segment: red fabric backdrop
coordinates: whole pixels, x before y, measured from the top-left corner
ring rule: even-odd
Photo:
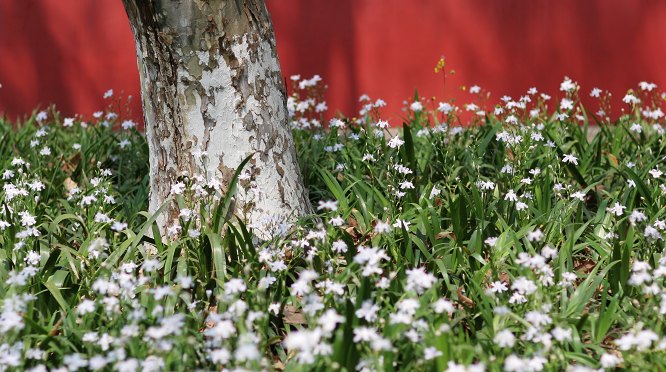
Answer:
[[[329,85],[328,106],[350,115],[356,113],[358,96],[364,92],[389,102],[387,114],[396,120],[402,103],[417,87],[425,96],[441,95],[441,79],[434,76],[433,69],[440,56],[446,56],[447,69],[456,69],[456,75],[447,81],[447,94],[464,104],[470,97],[456,87],[477,84],[493,93],[493,103],[506,93],[516,97],[533,85],[556,96],[560,80],[566,75],[581,83],[585,96],[594,85],[613,91],[617,100],[642,79],[666,85],[666,1],[652,0],[546,0],[540,1],[520,0],[266,0],[273,18],[283,70],[286,76],[297,73],[307,76],[319,73]],[[136,118],[141,118],[133,40],[120,0],[0,0],[0,102],[0,111],[12,117],[28,113],[36,106],[54,103],[68,115],[79,113],[87,116],[106,105],[101,96],[109,88],[135,96],[132,106]],[[621,105],[616,103],[613,111],[617,114]]]

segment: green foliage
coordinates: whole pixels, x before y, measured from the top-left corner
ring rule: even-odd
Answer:
[[[315,83],[295,93],[289,103],[302,172],[318,215],[285,225],[276,220],[273,240],[259,240],[233,208],[251,187],[252,176],[244,171],[248,157],[236,171],[230,184],[220,189],[201,177],[186,181],[156,213],[147,213],[148,159],[146,140],[130,123],[121,127],[113,114],[92,122],[61,120],[57,112],[40,113],[21,123],[0,122],[0,201],[0,303],[0,361],[0,368],[57,367],[130,370],[257,369],[300,371],[313,370],[443,370],[461,367],[494,370],[552,370],[625,367],[665,368],[664,331],[666,259],[662,256],[666,191],[659,168],[665,154],[663,128],[642,112],[655,109],[648,96],[613,124],[576,107],[547,114],[545,97],[534,95],[525,107],[511,100],[493,113],[476,113],[467,127],[458,126],[462,114],[449,102],[432,111],[423,108],[430,103],[416,95],[400,129],[391,129],[380,117],[381,102],[367,103],[359,119],[335,118],[327,130],[321,127],[322,118],[310,99],[321,100]],[[175,203],[181,215],[161,231],[156,224],[159,214]],[[597,121],[598,134],[591,137],[588,119]],[[564,95],[576,103],[576,87]]]

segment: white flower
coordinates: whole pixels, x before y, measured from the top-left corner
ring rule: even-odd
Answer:
[[[81,198],[81,200],[80,204],[83,206],[88,206],[95,202],[98,199],[93,195],[86,195]]]
[[[372,154],[367,153],[362,157],[362,161],[366,162],[366,161],[370,162],[374,162],[376,160]]]
[[[117,232],[120,232],[124,230],[128,227],[128,224],[126,223],[116,221],[112,224],[111,229]]]
[[[618,347],[621,350],[625,351],[629,350],[633,347],[636,342],[636,338],[633,334],[629,333],[628,333],[617,339],[614,342]]]
[[[376,124],[377,127],[381,129],[387,129],[390,125],[388,121],[384,120],[379,120]]]
[[[247,288],[243,279],[235,278],[233,278],[224,283],[224,288],[226,296],[227,295],[232,295],[238,293],[244,292]]]
[[[434,347],[428,347],[424,349],[424,359],[427,360],[431,360],[443,355],[441,351],[438,350]]]
[[[447,114],[453,110],[454,109],[452,105],[448,103],[446,103],[440,102],[438,106],[438,111],[443,112],[441,113]]]
[[[35,225],[36,223],[36,218],[26,211],[23,211],[18,213],[21,217],[21,225],[25,227],[29,227]]]
[[[514,354],[510,354],[505,360],[504,365],[504,370],[507,372],[523,372],[542,371],[547,361],[544,357],[538,356],[531,358],[520,358]]]
[[[572,330],[570,329],[565,329],[558,326],[554,328],[551,332],[552,336],[558,341],[561,342],[570,341],[572,338]]]
[[[340,240],[338,240],[332,243],[332,250],[337,253],[341,254],[346,253],[348,249],[347,245],[344,241]]]
[[[655,169],[651,169],[648,173],[654,178],[659,178],[664,173],[659,170],[660,169],[654,168]]]
[[[495,183],[491,181],[480,181],[478,184],[482,191],[483,190],[494,190],[495,186]]]
[[[315,362],[315,354],[319,354],[315,351],[321,342],[322,332],[318,327],[311,330],[304,329],[294,332],[289,333],[284,340],[284,345],[287,350],[296,351],[296,356],[299,362],[305,364],[309,364]]]
[[[330,222],[332,226],[337,226],[335,227],[342,226],[345,222],[343,218],[339,215],[330,219],[329,222]]]
[[[324,112],[328,109],[326,102],[319,102],[315,107],[315,112],[319,113]]]
[[[399,189],[413,189],[415,188],[413,183],[409,181],[405,181],[401,183],[400,183],[399,187],[401,188]]]
[[[563,158],[562,162],[567,163],[571,163],[575,165],[578,165],[578,158],[576,157],[572,154],[565,154]]]
[[[270,312],[276,315],[279,313],[281,305],[279,304],[281,303],[273,303],[269,305],[269,312]]]
[[[514,201],[518,201],[518,198],[516,194],[513,189],[510,189],[505,195],[504,200],[516,202]]]
[[[0,220],[0,231],[4,231],[5,229],[10,227],[12,225],[6,221],[2,220]]]
[[[505,120],[506,123],[509,124],[517,125],[518,123],[518,119],[514,114],[507,116]],[[509,136],[507,139],[507,140],[511,138],[510,134]],[[512,141],[506,141],[509,142],[514,142]]]
[[[565,77],[563,82],[561,83],[560,87],[560,91],[569,92],[573,91],[576,87],[576,85],[569,77]]]
[[[498,238],[496,237],[487,237],[489,238],[485,239],[484,243],[490,247],[495,247],[496,243],[497,245]]]
[[[577,199],[581,201],[584,201],[585,193],[581,191],[577,191],[573,193],[572,193],[570,197],[573,199]]]
[[[41,111],[36,115],[35,120],[41,123],[41,122],[45,121],[48,117],[48,115],[46,111]]]
[[[165,366],[164,360],[160,357],[153,355],[149,355],[145,360],[141,362],[142,372],[153,372],[162,371]]]
[[[86,367],[88,364],[88,362],[83,355],[78,353],[67,355],[63,357],[63,361],[64,365],[66,365],[69,370],[74,371]]]
[[[374,230],[377,234],[381,234],[390,232],[391,230],[391,226],[389,223],[382,221],[377,221]]]
[[[626,207],[622,205],[618,202],[617,202],[611,207],[609,207],[608,206],[607,211],[612,213],[616,215],[617,216],[621,216],[626,208]]]
[[[532,311],[526,312],[525,316],[525,320],[532,324],[537,329],[548,324],[552,323],[552,318],[547,314],[537,311]]]
[[[365,300],[360,307],[355,313],[356,316],[361,319],[365,319],[368,322],[374,322],[377,318],[377,312],[379,311],[379,307],[377,305],[373,304],[371,300]]]
[[[96,356],[92,356],[89,360],[89,368],[92,370],[100,370],[104,368],[109,362],[104,356],[100,355],[94,355]]]
[[[94,221],[98,223],[109,223],[113,221],[109,216],[101,212],[97,212],[95,215],[95,217]]]
[[[618,366],[619,364],[623,362],[621,355],[617,355],[608,353],[604,353],[601,357],[600,359],[600,363],[603,368],[614,368]]]
[[[528,295],[536,292],[537,288],[534,282],[530,280],[525,277],[521,276],[513,281],[511,285],[511,289],[515,290],[519,294],[525,295],[526,294]]]
[[[225,348],[218,348],[220,349],[215,349],[210,351],[208,357],[213,363],[225,364],[229,362],[231,358],[231,353]]]
[[[402,220],[398,218],[394,224],[393,223],[392,227],[402,229],[402,228],[407,229],[409,229],[409,227],[411,224],[410,222]]]
[[[640,103],[640,99],[639,99],[632,94],[630,93],[628,93],[624,96],[623,101],[625,103],[634,105]]]
[[[208,337],[216,340],[220,340],[220,339],[224,340],[229,338],[236,333],[236,328],[230,320],[221,320],[216,323],[213,327],[209,328],[204,331],[204,335]]]
[[[412,324],[414,320],[413,318],[416,312],[419,307],[419,301],[415,299],[411,298],[407,298],[398,302],[396,306],[397,311],[389,315],[389,324]]]
[[[317,210],[323,210],[321,209],[332,211],[337,211],[338,207],[338,201],[328,200],[330,201],[319,201],[318,204]]]
[[[29,251],[26,256],[24,260],[27,264],[34,266],[36,266],[39,264],[41,257],[39,253],[35,251]]]
[[[179,195],[183,194],[186,188],[186,185],[182,182],[177,182],[171,186],[171,191],[170,189],[171,194],[175,195]]]
[[[542,240],[544,236],[543,232],[539,229],[538,228],[533,231],[528,233],[527,235],[527,239],[532,242],[536,241],[540,241]]]
[[[396,164],[395,166],[394,164],[394,169],[396,169],[399,173],[407,175],[407,174],[411,174],[414,172],[410,169],[400,164]]]
[[[445,313],[451,314],[455,312],[455,308],[454,304],[450,301],[444,298],[440,298],[435,302],[431,305],[436,313],[441,314],[447,312]]]
[[[369,276],[373,274],[381,274],[382,270],[379,266],[382,260],[388,261],[389,257],[384,250],[374,247],[370,248],[361,246],[358,246],[358,252],[354,258],[354,262],[363,265],[362,275],[365,277]]]
[[[323,331],[328,334],[334,330],[335,330],[337,324],[344,322],[344,318],[340,315],[333,309],[328,309],[322,314],[318,320],[318,324],[321,326]]]
[[[116,362],[115,366],[114,366],[116,371],[121,372],[134,372],[138,370],[139,370],[139,361],[134,358],[130,358],[125,360]]]
[[[504,292],[508,290],[507,284],[501,281],[495,281],[490,284],[490,291],[493,293],[500,293]]]
[[[453,361],[447,361],[447,367],[445,372],[485,372],[486,370],[485,365],[480,362],[466,366],[463,364],[459,364]]]
[[[345,125],[344,121],[341,120],[337,118],[334,118],[330,120],[329,124],[329,128],[345,128],[346,125]]]
[[[77,307],[77,314],[82,315],[83,315],[94,312],[96,307],[96,302],[88,299],[84,299]]]
[[[362,326],[354,328],[354,336],[353,341],[355,342],[368,341],[372,341],[380,336],[375,329],[368,327]]]
[[[590,93],[591,98],[592,97],[599,98],[601,93],[602,93],[602,90],[596,87],[595,88],[594,87]]]
[[[388,143],[388,146],[392,148],[398,148],[404,144],[404,141],[402,140],[397,136],[391,138]]]
[[[647,239],[652,240],[658,240],[662,239],[662,237],[658,230],[651,226],[646,226],[644,231],[644,235]]]
[[[563,272],[561,275],[562,280],[559,283],[560,286],[565,287],[570,287],[576,281],[577,277],[578,276],[574,273],[570,272]]]
[[[410,106],[410,110],[414,112],[419,112],[423,110],[423,105],[418,101],[414,101]]]
[[[563,110],[569,110],[573,109],[573,101],[569,99],[565,98],[563,98],[560,103],[560,108]]]
[[[645,214],[638,210],[633,210],[629,218],[629,222],[630,220],[631,224],[635,224],[637,222],[641,222],[646,220],[647,218],[647,216]]]
[[[515,342],[515,337],[511,331],[507,329],[497,332],[494,338],[493,337],[493,342],[502,348],[510,348],[514,346]]]

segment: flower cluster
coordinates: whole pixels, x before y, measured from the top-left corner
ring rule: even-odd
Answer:
[[[78,116],[63,118],[54,110],[40,112],[18,129],[0,119],[0,136],[13,145],[0,147],[0,304],[0,369],[76,371],[81,370],[295,370],[340,369],[363,371],[387,370],[506,371],[650,369],[666,366],[666,336],[661,322],[666,311],[666,260],[664,253],[666,187],[661,163],[666,153],[662,94],[653,83],[643,82],[624,97],[624,115],[611,120],[610,93],[594,87],[589,94],[600,101],[596,115],[580,106],[580,85],[566,77],[554,97],[532,88],[516,99],[506,96],[492,103],[490,94],[477,86],[468,87],[470,102],[428,100],[416,95],[405,102],[406,126],[396,130],[382,114],[385,101],[362,95],[357,118],[327,117],[322,78],[293,76],[287,108],[315,215],[291,226],[268,215],[262,223],[275,231],[269,238],[254,236],[255,225],[246,225],[242,209],[220,214],[229,185],[204,171],[178,178],[164,186],[174,204],[162,216],[147,214],[147,144],[136,123],[110,109],[96,113],[87,121]],[[254,179],[258,171],[250,166],[239,172],[234,204],[249,205],[258,191]],[[205,169],[208,154],[195,150],[191,161]],[[598,134],[589,134],[595,120]]]

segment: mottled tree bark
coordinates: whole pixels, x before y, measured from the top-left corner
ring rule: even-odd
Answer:
[[[249,155],[254,153],[249,168],[251,177],[256,186],[250,195],[237,201],[236,212],[257,228],[260,236],[268,233],[261,228],[266,217],[293,218],[311,211],[300,175],[286,110],[286,94],[278,60],[272,24],[263,0],[123,0],[136,43],[138,64],[140,74],[146,133],[150,151],[150,210],[155,211],[169,195],[171,185],[185,176],[203,175],[209,179],[216,178],[224,185],[228,184],[236,167]],[[163,228],[178,216],[173,207],[158,221]],[[206,162],[200,162],[194,155],[207,152]]]

